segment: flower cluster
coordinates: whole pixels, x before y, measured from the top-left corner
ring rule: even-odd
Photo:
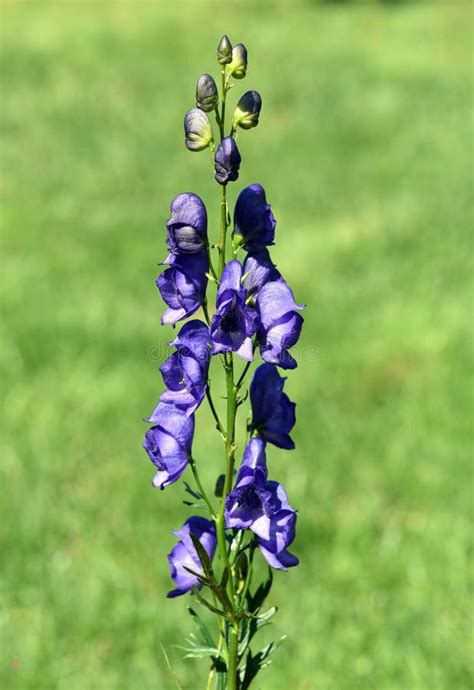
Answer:
[[[255,183],[244,188],[238,196],[231,221],[226,194],[227,185],[238,180],[241,158],[236,139],[238,129],[247,130],[258,126],[262,103],[261,95],[252,89],[242,95],[235,108],[228,136],[225,131],[225,101],[230,79],[242,79],[247,75],[248,51],[241,43],[233,46],[225,35],[218,45],[217,56],[222,78],[221,93],[211,75],[203,74],[196,84],[196,106],[187,111],[184,122],[186,148],[194,152],[210,148],[215,178],[221,189],[221,233],[218,243],[211,245],[208,238],[208,215],[204,202],[196,193],[182,192],[172,200],[166,228],[167,257],[156,284],[166,307],[160,321],[175,326],[202,308],[204,320],[195,318],[184,323],[170,345],[175,349],[160,367],[165,389],[148,421],[153,425],[145,434],[144,448],[156,469],[152,484],[162,489],[177,481],[190,463],[199,491],[193,495],[206,502],[210,519],[191,516],[175,534],[179,541],[168,555],[171,576],[177,587],[167,595],[172,598],[199,589],[209,584],[239,636],[236,612],[245,605],[236,593],[249,590],[241,578],[249,577],[232,567],[229,554],[237,549],[234,561],[250,547],[250,559],[257,547],[270,567],[283,570],[298,564],[298,560],[288,549],[295,538],[296,511],[292,508],[282,485],[268,478],[266,453],[267,443],[289,451],[295,447],[290,434],[295,423],[295,405],[283,391],[285,380],[277,369],[293,369],[298,365],[290,351],[299,338],[303,322],[301,311],[305,306],[296,302],[293,293],[271,259],[269,248],[275,243],[276,221],[262,185]],[[226,447],[225,481],[220,510],[214,511],[198,477],[196,460],[192,456],[195,414],[206,396]],[[237,474],[234,478],[235,424],[237,410],[247,397],[238,397],[248,369],[258,350],[263,363],[255,369],[249,388],[251,414],[247,430],[249,437]],[[222,426],[209,389],[210,367],[213,358],[224,364],[227,388],[227,427]],[[218,584],[211,565],[218,546],[225,584]],[[247,362],[238,381],[234,380],[234,354]],[[210,282],[216,288],[215,309],[210,313],[207,293]],[[221,141],[216,146],[210,116],[214,111]],[[226,235],[229,228],[232,241],[232,258],[226,262]],[[218,250],[219,270],[213,269],[211,249]]]

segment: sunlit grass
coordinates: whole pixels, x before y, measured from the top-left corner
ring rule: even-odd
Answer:
[[[471,684],[468,580],[471,430],[467,413],[472,403],[469,294],[471,272],[469,230],[472,153],[470,123],[470,12],[467,5],[335,8],[283,3],[232,6],[187,3],[47,4],[6,4],[2,10],[2,212],[3,380],[6,386],[2,441],[2,593],[0,686],[22,690],[173,689],[160,647],[163,643],[186,690],[200,688],[205,666],[182,661],[177,645],[189,629],[184,602],[164,599],[169,583],[165,556],[186,514],[179,485],[157,493],[150,485],[153,470],[140,446],[147,416],[162,390],[155,353],[173,333],[159,325],[161,304],[153,282],[164,253],[164,223],[172,196],[189,189],[205,198],[215,234],[219,204],[206,155],[190,155],[183,146],[182,115],[193,102],[196,77],[215,70],[214,49],[222,32],[249,45],[250,61],[247,81],[235,85],[235,101],[244,87],[260,89],[264,104],[259,128],[239,135],[243,172],[229,194],[233,201],[242,185],[261,180],[279,223],[273,258],[307,308],[298,369],[288,375],[287,389],[297,403],[296,452],[269,450],[270,475],[287,485],[292,504],[300,510],[296,550],[301,567],[277,577],[272,601],[281,607],[272,634],[289,636],[256,687],[278,690],[462,690]],[[223,457],[207,408],[199,410],[195,449],[204,480],[211,485]]]

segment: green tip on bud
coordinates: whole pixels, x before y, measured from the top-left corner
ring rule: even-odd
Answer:
[[[217,51],[217,60],[219,64],[223,65],[227,64],[231,62],[233,58],[233,54],[232,45],[226,34],[221,39],[218,46]]]
[[[246,47],[242,44],[237,44],[232,50],[232,60],[229,66],[229,71],[232,76],[237,79],[243,79],[246,75],[248,60],[247,51]]]
[[[217,86],[212,76],[208,74],[204,74],[199,79],[196,86],[196,103],[197,107],[206,112],[209,112],[215,109],[218,104],[219,99]]]
[[[198,108],[193,108],[186,113],[184,121],[185,137],[185,144],[190,151],[201,151],[208,147],[213,138],[212,133],[212,128],[207,114]]]
[[[257,126],[259,121],[259,117],[261,109],[262,103],[260,95],[257,91],[247,91],[240,99],[235,109],[233,116],[233,127],[239,126],[244,129],[249,129]]]

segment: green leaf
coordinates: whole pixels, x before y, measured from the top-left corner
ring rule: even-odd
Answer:
[[[204,585],[209,586],[209,583],[207,579],[203,574],[196,571],[188,567],[183,565],[182,567],[188,572],[197,578],[200,583]]]
[[[236,567],[239,579],[244,582],[246,579],[248,571],[248,562],[247,553],[243,552],[239,554],[236,563]]]
[[[272,572],[270,568],[268,568],[268,577],[266,581],[260,584],[253,596],[248,592],[247,596],[248,610],[252,613],[259,610],[263,604],[267,597],[271,589],[273,581],[273,576]]]
[[[200,634],[200,639],[204,646],[210,647],[214,645],[214,640],[210,631],[206,624],[197,613],[190,607],[188,607],[188,611],[191,616],[193,622]]]
[[[185,491],[191,495],[191,496],[199,501],[203,498],[201,494],[194,490],[188,483],[188,482],[183,480],[183,482],[185,486]]]
[[[215,580],[210,559],[206,551],[198,538],[190,531],[190,537],[200,561],[205,575],[208,580]]]
[[[239,656],[243,656],[247,648],[257,631],[266,625],[271,624],[271,619],[277,611],[276,607],[269,608],[269,610],[262,614],[245,619],[244,620],[241,625],[241,640],[239,644]]]
[[[216,690],[227,690],[227,675],[226,670],[217,670],[216,668]]]
[[[216,481],[214,493],[216,497],[221,498],[223,497],[224,486],[225,484],[225,474],[220,474]]]
[[[281,638],[267,645],[254,656],[252,654],[251,650],[248,650],[245,666],[240,672],[240,679],[241,681],[240,690],[248,690],[251,683],[260,670],[267,666],[272,662],[269,658],[278,648],[286,636],[282,636]]]
[[[219,609],[214,606],[203,597],[200,593],[198,589],[194,586],[192,590],[199,602],[214,613],[225,618],[227,618],[226,612]]]
[[[229,568],[226,566],[223,571],[221,580],[220,585],[221,588],[225,590],[229,577]]]
[[[214,657],[219,655],[219,651],[216,647],[192,646],[187,647],[179,645],[176,645],[177,648],[182,650],[186,652],[184,659],[189,658],[197,658]]]

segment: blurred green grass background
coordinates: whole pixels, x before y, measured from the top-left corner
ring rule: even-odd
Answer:
[[[249,45],[249,76],[231,92],[231,104],[244,89],[258,88],[264,103],[260,127],[238,137],[243,160],[240,179],[229,191],[232,203],[242,186],[261,180],[279,223],[273,258],[307,308],[297,370],[288,376],[287,391],[297,403],[296,452],[269,450],[270,475],[286,484],[293,505],[301,511],[294,550],[302,561],[298,569],[277,576],[271,602],[281,607],[271,633],[289,636],[255,688],[282,690],[464,690],[472,687],[470,558],[472,373],[470,197],[472,192],[471,67],[471,9],[468,4],[325,6],[309,3],[187,3],[6,3],[1,9],[2,93],[2,378],[6,390],[2,423],[0,685],[4,690],[165,689],[175,688],[159,645],[164,645],[185,690],[203,687],[206,662],[182,661],[177,645],[190,628],[183,600],[169,601],[166,555],[186,514],[179,485],[160,493],[150,487],[153,469],[141,448],[144,422],[163,388],[157,369],[172,331],[159,325],[162,306],[153,282],[164,253],[164,224],[172,196],[189,189],[203,196],[216,234],[219,201],[206,154],[188,154],[183,145],[182,116],[193,104],[195,80],[204,71],[216,73],[214,51],[222,32]],[[195,450],[208,486],[222,461],[220,444],[205,406],[198,412]]]

